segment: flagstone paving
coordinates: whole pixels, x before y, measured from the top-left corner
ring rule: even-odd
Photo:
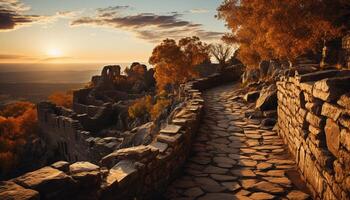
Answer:
[[[284,145],[282,140],[271,127],[260,127],[260,120],[252,120],[245,117],[245,113],[253,111],[249,105],[234,97],[237,86],[230,85],[212,89],[203,94],[206,101],[205,108],[205,114],[199,131],[193,144],[193,152],[184,167],[184,171],[183,175],[173,182],[169,187],[165,195],[165,199],[180,200],[192,200],[196,199],[201,200],[231,200],[235,199],[244,200],[286,199],[293,200],[298,200],[311,199],[302,185],[294,185],[292,180],[297,179],[299,184],[301,180],[294,174],[297,174],[294,161],[289,155]]]

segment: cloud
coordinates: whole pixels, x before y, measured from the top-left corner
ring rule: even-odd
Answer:
[[[224,33],[204,30],[201,24],[197,24],[192,22],[181,19],[182,15],[176,12],[161,15],[153,13],[143,13],[131,15],[122,15],[119,11],[122,9],[126,9],[129,7],[109,7],[102,9],[97,9],[95,16],[81,17],[76,19],[71,22],[71,26],[78,26],[82,25],[89,26],[99,26],[120,29],[135,33],[137,37],[152,42],[158,42],[165,38],[171,38],[178,39],[187,36],[197,35],[205,40],[219,39]]]
[[[198,9],[194,9],[190,10],[190,13],[194,13],[198,14],[207,13],[210,11],[206,9],[196,8]]]
[[[0,54],[0,60],[13,59],[21,59],[26,57],[22,55],[8,54]]]
[[[35,23],[50,23],[55,21],[60,18],[69,18],[76,17],[79,12],[75,11],[62,11],[58,12],[54,15],[49,16],[41,15],[35,15],[25,14],[25,12],[30,10],[31,8],[18,0],[0,0],[0,31],[9,31],[14,30],[20,27],[27,26],[31,25]]]

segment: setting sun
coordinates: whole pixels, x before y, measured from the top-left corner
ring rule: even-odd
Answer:
[[[54,48],[52,49],[51,49],[47,52],[47,56],[48,55],[52,57],[60,57],[62,54],[61,50]]]

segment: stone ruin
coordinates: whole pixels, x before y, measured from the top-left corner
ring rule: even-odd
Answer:
[[[156,199],[163,193],[169,183],[179,175],[182,166],[189,155],[192,141],[198,129],[202,114],[204,101],[201,91],[231,81],[238,80],[240,75],[231,77],[227,73],[222,75],[218,74],[188,82],[180,87],[180,95],[183,102],[176,112],[170,116],[169,123],[155,135],[150,144],[121,149],[117,148],[119,141],[116,137],[93,137],[91,131],[86,131],[83,127],[74,111],[57,107],[49,103],[38,104],[40,125],[43,129],[47,129],[46,134],[65,156],[66,161],[61,161],[7,181],[0,182],[0,199],[28,199],[32,200],[45,199],[77,199],[92,200],[103,199],[107,200],[142,199]],[[85,92],[87,97],[89,92]],[[100,151],[102,148],[105,152]]]
[[[101,76],[93,76],[89,87],[74,91],[73,96],[73,104],[72,109],[59,107],[49,102],[42,102],[37,105],[39,125],[43,133],[43,137],[46,142],[52,157],[62,159],[71,162],[81,160],[88,160],[94,163],[98,162],[103,156],[122,146],[129,146],[125,142],[130,143],[130,139],[125,140],[128,136],[123,133],[131,128],[128,119],[128,107],[133,100],[141,97],[153,90],[155,83],[153,76],[153,69],[147,70],[146,66],[134,63],[129,70],[129,75],[122,75],[120,66],[116,65],[105,66],[102,71]],[[146,135],[151,131],[151,126],[147,125],[138,129]],[[144,142],[142,136],[137,143],[141,144]],[[141,73],[133,72],[141,68]]]

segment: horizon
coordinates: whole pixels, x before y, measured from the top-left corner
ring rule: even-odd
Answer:
[[[12,63],[17,64],[24,63],[33,64],[92,63],[133,63],[136,59],[146,64],[155,45],[164,39],[169,38],[177,40],[182,37],[197,35],[204,41],[208,43],[217,42],[227,30],[222,22],[215,18],[220,0],[206,0],[202,1],[194,0],[182,0],[175,2],[168,0],[153,0],[152,2],[135,0],[130,1],[124,0],[113,1],[109,0],[95,1],[90,0],[86,1],[81,0],[72,2],[67,0],[57,1],[50,0],[46,1],[22,0],[5,1],[0,0],[0,14],[7,19],[0,21],[0,63]]]

